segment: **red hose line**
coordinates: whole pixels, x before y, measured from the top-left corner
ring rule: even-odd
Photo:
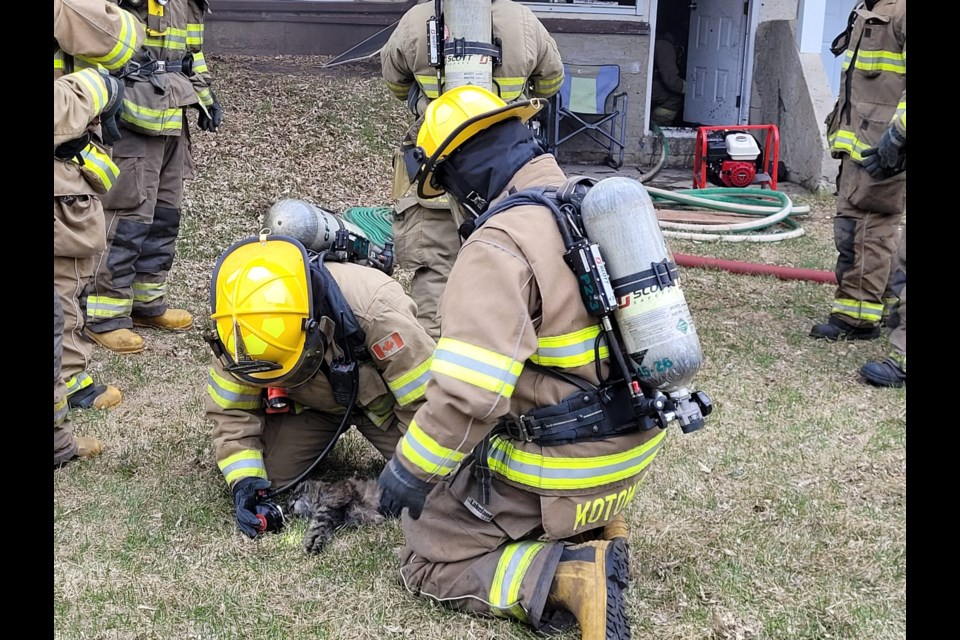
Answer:
[[[752,275],[770,275],[787,280],[802,280],[837,285],[836,273],[826,271],[778,266],[712,258],[675,253],[673,256],[677,265],[690,267],[718,269],[734,273]]]

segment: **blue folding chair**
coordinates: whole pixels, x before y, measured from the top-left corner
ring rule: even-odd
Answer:
[[[605,149],[608,154],[606,162],[615,169],[621,167],[624,161],[625,143],[625,128],[627,109],[627,92],[615,93],[620,83],[620,65],[583,65],[564,63],[565,75],[563,85],[551,102],[551,129],[548,150],[554,154],[560,145],[582,134]]]

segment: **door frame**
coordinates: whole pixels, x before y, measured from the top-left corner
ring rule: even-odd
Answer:
[[[744,0],[748,7],[747,26],[745,30],[745,39],[741,61],[742,81],[740,89],[741,101],[737,124],[749,124],[750,99],[752,95],[755,40],[759,17],[761,0]],[[648,45],[647,76],[646,86],[644,126],[645,135],[651,134],[650,125],[652,84],[654,71],[654,51],[657,29],[657,16],[660,1],[669,2],[677,0],[650,0],[649,20],[650,28],[650,35]],[[703,0],[688,0],[692,1],[705,1]]]

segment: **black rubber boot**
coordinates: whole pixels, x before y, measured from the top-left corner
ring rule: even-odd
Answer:
[[[897,363],[889,358],[881,362],[870,362],[866,364],[861,368],[860,372],[863,378],[871,385],[883,387],[901,387],[905,385],[906,379],[906,374]]]
[[[824,339],[830,341],[837,341],[842,339],[849,340],[871,340],[879,337],[881,333],[880,325],[868,327],[854,327],[832,316],[825,323],[814,325],[811,330],[809,336],[816,339]]]

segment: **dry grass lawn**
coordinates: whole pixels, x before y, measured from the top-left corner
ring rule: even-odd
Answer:
[[[826,344],[806,337],[811,325],[826,316],[834,289],[821,284],[686,268],[683,282],[706,356],[697,384],[712,396],[716,409],[704,430],[685,436],[675,427],[630,512],[633,583],[628,598],[634,638],[681,640],[900,640],[906,633],[906,391],[867,387],[857,376],[862,362],[883,357],[886,341]],[[407,594],[397,581],[396,549],[404,538],[398,524],[342,531],[322,556],[307,556],[299,546],[305,523],[293,522],[283,533],[251,542],[235,527],[232,501],[216,466],[202,409],[210,353],[198,329],[184,334],[146,333],[146,352],[122,357],[98,350],[93,373],[98,380],[119,385],[124,403],[111,411],[74,413],[78,432],[103,439],[106,452],[96,460],[54,470],[55,635],[63,639],[317,639],[518,640],[538,637],[517,623],[453,613]],[[226,115],[220,134],[194,133],[197,178],[189,183],[176,264],[171,274],[170,303],[189,309],[204,326],[210,274],[216,258],[230,243],[258,231],[258,218],[277,198],[302,197],[332,209],[389,203],[390,150],[406,128],[406,112],[382,84],[376,63],[322,70],[320,58],[213,58],[211,62]],[[833,269],[832,198],[812,195],[798,199],[812,207],[801,238],[773,244],[670,241],[677,252],[825,270]],[[331,477],[378,470],[382,463],[366,442],[351,432],[339,445],[326,472]],[[579,639],[575,630],[561,639]]]

